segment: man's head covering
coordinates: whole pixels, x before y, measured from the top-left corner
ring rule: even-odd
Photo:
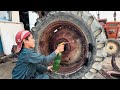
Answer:
[[[19,31],[16,35],[15,39],[17,44],[17,52],[19,52],[20,51],[22,47],[23,39],[24,39],[30,34],[32,34],[30,32],[26,30],[21,30],[23,31]]]

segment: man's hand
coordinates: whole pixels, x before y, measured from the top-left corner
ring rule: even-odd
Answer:
[[[52,70],[53,66],[49,66],[48,65],[47,70],[52,71],[54,70]]]
[[[63,42],[58,45],[56,51],[55,49],[56,54],[57,54],[64,51],[64,47],[67,42]]]

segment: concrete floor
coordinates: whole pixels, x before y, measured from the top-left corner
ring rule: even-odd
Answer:
[[[11,58],[7,59],[7,62],[3,63],[0,64],[0,79],[11,79],[12,77],[12,70],[14,67],[16,63],[14,62],[18,59],[14,58]]]
[[[6,60],[8,62],[2,63],[0,65],[0,79],[11,79],[12,77],[12,70],[14,67],[16,63],[14,62],[18,60],[15,58],[10,58]],[[107,57],[103,62],[103,70],[106,71],[113,70],[112,66],[111,65],[111,57]],[[104,79],[106,78],[102,76],[102,75],[98,73],[95,75],[95,79]],[[115,58],[117,59],[116,62],[117,60],[117,64],[120,68],[120,57]]]

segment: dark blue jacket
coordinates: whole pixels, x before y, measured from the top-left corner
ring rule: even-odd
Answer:
[[[15,67],[12,72],[12,79],[29,79],[34,73],[38,72],[42,74],[42,72],[47,71],[47,64],[51,62],[56,56],[55,52],[53,52],[49,55],[48,56],[42,55],[37,53],[32,49],[23,48],[21,52],[18,57],[18,60]]]

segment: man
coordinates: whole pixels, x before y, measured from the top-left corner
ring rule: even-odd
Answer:
[[[56,56],[57,54],[64,51],[64,45],[59,45],[56,50],[51,53],[51,54],[47,56],[36,53],[33,49],[35,46],[35,41],[30,31],[25,30],[21,31],[17,33],[15,38],[17,45],[17,51],[14,52],[17,52],[18,56],[18,60],[15,67],[12,72],[12,78],[15,79],[49,79],[49,76],[46,74],[44,73],[48,70],[52,70],[52,66],[47,66]]]

